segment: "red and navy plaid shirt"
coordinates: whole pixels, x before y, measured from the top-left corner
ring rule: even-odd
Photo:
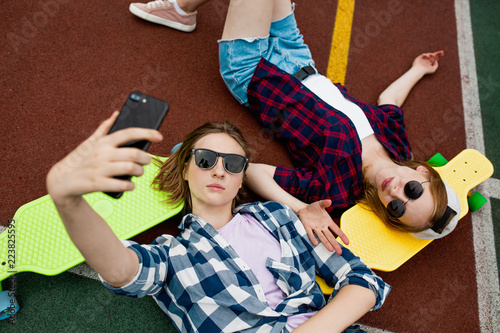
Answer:
[[[288,150],[295,169],[282,166],[277,167],[274,178],[281,187],[302,201],[309,203],[323,199],[332,199],[332,205],[329,210],[342,209],[352,204],[363,192],[361,149],[361,143],[353,124],[348,117],[334,109],[301,84],[301,82],[264,59],[260,60],[248,88],[248,99],[251,110],[256,112],[261,122],[277,137],[286,140]],[[392,105],[374,106],[349,96],[344,86],[336,84],[343,95],[362,109],[373,129],[377,138],[395,160],[407,160],[411,158],[411,148],[407,137],[403,119],[403,112],[399,107]]]

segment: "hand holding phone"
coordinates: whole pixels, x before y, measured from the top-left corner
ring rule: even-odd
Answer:
[[[164,118],[168,111],[169,107],[168,103],[139,92],[132,92],[127,99],[111,129],[108,134],[130,127],[135,127],[148,128],[158,130]],[[146,151],[150,145],[150,142],[145,140],[140,140],[127,143],[119,147],[128,147],[137,148]],[[105,194],[117,199],[121,197],[124,192],[105,192]],[[119,179],[130,180],[132,176],[118,176]]]

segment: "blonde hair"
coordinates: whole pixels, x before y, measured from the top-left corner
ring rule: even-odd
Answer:
[[[434,199],[434,209],[429,222],[419,227],[412,227],[405,224],[399,220],[390,216],[386,208],[379,198],[377,188],[365,181],[365,189],[364,196],[357,200],[357,202],[367,205],[381,219],[391,226],[400,230],[408,232],[419,232],[432,227],[440,220],[446,211],[448,204],[446,190],[444,183],[439,174],[432,166],[425,162],[412,160],[407,161],[395,161],[393,162],[399,165],[415,169],[419,166],[423,166],[428,170],[430,177],[430,184],[429,186],[430,192]]]
[[[158,190],[164,191],[168,193],[167,198],[163,201],[170,205],[177,206],[184,202],[187,206],[191,207],[191,195],[188,183],[183,177],[188,163],[192,157],[192,150],[197,142],[206,135],[223,133],[228,135],[234,139],[242,148],[246,157],[250,159],[251,152],[240,130],[234,125],[226,121],[222,122],[208,122],[194,130],[185,137],[180,148],[176,151],[164,162],[155,159],[155,163],[160,167],[160,171],[153,181],[153,187]],[[233,201],[233,207],[239,204],[244,194],[243,189],[240,190]]]

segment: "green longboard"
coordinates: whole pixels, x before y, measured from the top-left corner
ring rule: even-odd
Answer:
[[[10,225],[0,236],[0,282],[15,273],[27,271],[48,275],[55,275],[63,272],[83,262],[83,257],[70,239],[49,195],[46,195],[22,206],[18,209]],[[125,192],[120,199],[114,199],[102,193],[93,193],[84,196],[85,200],[103,217],[120,239],[128,239],[156,225],[180,212],[183,206],[173,207],[160,203],[165,197],[165,193],[151,189],[152,181],[159,168],[152,163],[145,167],[144,176],[131,178],[137,187],[132,191]]]

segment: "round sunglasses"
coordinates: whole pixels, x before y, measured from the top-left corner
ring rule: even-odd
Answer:
[[[422,182],[417,181],[413,180],[405,184],[404,188],[404,192],[408,200],[404,202],[398,199],[390,201],[387,206],[387,210],[390,216],[397,219],[401,217],[405,213],[406,209],[406,204],[411,200],[415,200],[421,197],[424,190],[422,184],[425,183],[430,182],[430,180]]]
[[[235,154],[228,154],[216,152],[208,149],[200,148],[192,149],[192,153],[194,156],[194,161],[197,166],[202,169],[209,169],[213,168],[216,164],[219,156],[223,158],[223,165],[225,170],[229,173],[234,174],[238,174],[242,172],[245,168],[248,162],[248,158],[241,155]]]

